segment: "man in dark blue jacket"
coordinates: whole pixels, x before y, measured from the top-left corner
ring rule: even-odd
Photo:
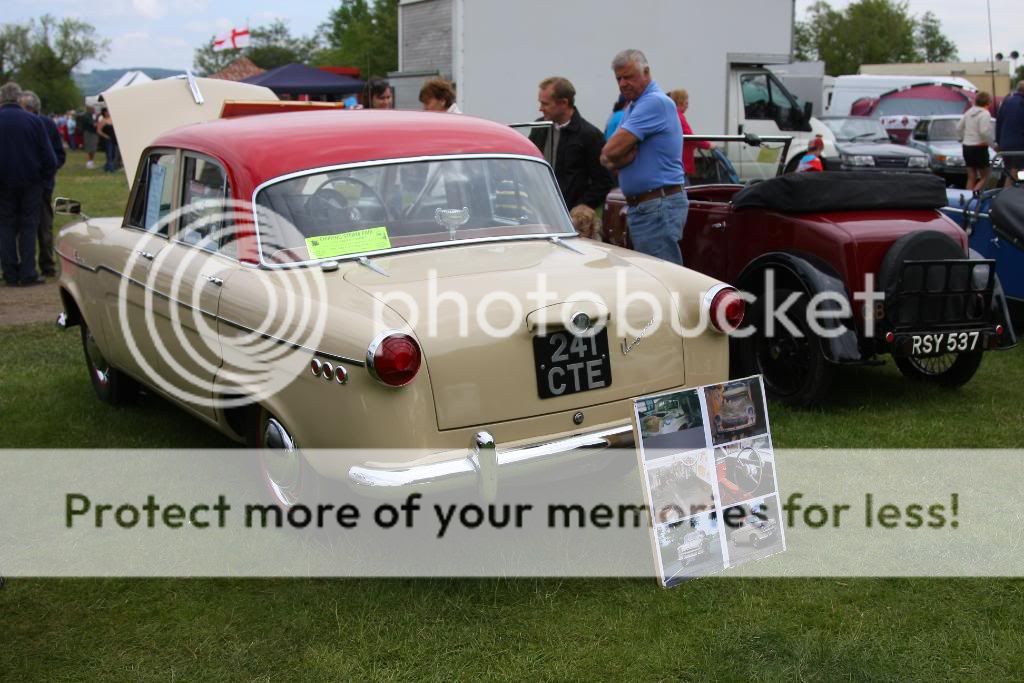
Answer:
[[[1024,79],[1017,83],[1017,90],[1004,99],[997,116],[995,140],[1000,151],[1024,153]],[[1006,158],[1006,166],[1013,178],[1016,172],[1024,168],[1024,158],[1012,156]],[[1008,180],[1008,186],[1013,181]]]
[[[53,222],[54,218],[52,202],[56,175],[56,171],[44,181],[40,220],[38,231],[38,258],[39,270],[43,276],[51,277],[56,275],[56,268],[53,244]],[[41,103],[37,95],[31,91],[24,91],[19,100],[23,109],[39,116],[45,128],[56,158],[56,170],[64,165],[66,157],[62,139],[56,125],[50,117],[41,115]]]
[[[45,280],[39,276],[35,264],[37,234],[41,210],[40,205],[46,179],[54,175],[56,168],[56,158],[42,122],[39,117],[22,109],[18,102],[22,91],[16,83],[10,82],[0,87],[0,264],[4,280],[10,285],[26,285],[42,284]]]

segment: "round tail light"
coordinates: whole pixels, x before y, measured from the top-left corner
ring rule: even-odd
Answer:
[[[717,291],[713,290],[709,293],[712,297],[708,308],[710,321],[716,330],[725,333],[733,332],[741,326],[744,318],[746,305],[736,289],[726,286],[720,286]]]
[[[367,367],[371,375],[382,384],[395,387],[404,386],[412,381],[420,368],[421,360],[421,350],[415,339],[408,334],[397,332],[386,332],[373,341],[367,351]]]

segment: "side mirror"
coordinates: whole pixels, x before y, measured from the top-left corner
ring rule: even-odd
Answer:
[[[803,107],[804,121],[807,122],[811,121],[813,108],[811,102],[805,102]]]
[[[79,201],[63,197],[56,197],[54,200],[54,213],[61,215],[81,215],[81,204]]]

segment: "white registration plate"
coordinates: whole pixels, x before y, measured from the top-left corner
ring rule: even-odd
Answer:
[[[954,332],[919,334],[911,335],[911,355],[923,355],[973,351],[979,348],[982,337],[982,331],[972,331],[968,332]]]

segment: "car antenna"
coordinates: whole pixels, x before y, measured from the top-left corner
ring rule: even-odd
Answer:
[[[368,257],[363,256],[358,258],[358,262],[365,267],[385,277],[389,277],[389,274],[384,270],[372,262]]]
[[[549,237],[549,241],[557,245],[581,255],[585,253],[574,246],[566,242],[556,235],[552,235],[554,236]]]

